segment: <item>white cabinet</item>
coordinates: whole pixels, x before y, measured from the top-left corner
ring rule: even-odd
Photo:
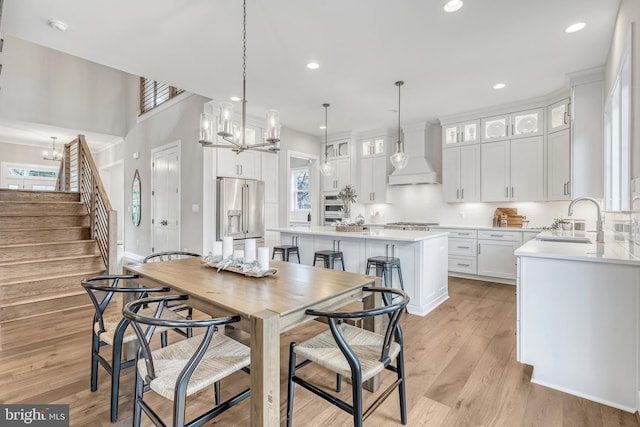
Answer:
[[[461,273],[471,275],[477,275],[477,259],[476,255],[477,249],[477,231],[472,229],[446,229],[438,228],[437,231],[449,232],[448,245],[448,269],[449,273]]]
[[[361,159],[360,170],[360,192],[358,200],[362,204],[375,203],[387,203],[387,178],[389,166],[386,156],[377,156],[375,157],[366,157]]]
[[[365,269],[365,243],[363,239],[356,239],[329,237],[315,236],[314,241],[314,251],[329,250],[342,251],[345,264],[344,269],[351,272],[360,272],[364,273]],[[334,269],[341,269],[340,261],[334,265]],[[322,266],[320,259],[316,266]]]
[[[571,128],[570,127],[570,120],[571,116],[570,105],[570,99],[568,98],[551,105],[547,107],[547,133],[551,133]]]
[[[330,160],[327,162],[334,166],[334,172],[331,176],[322,176],[322,187],[323,191],[340,191],[345,185],[350,184],[350,157]]]
[[[563,130],[548,135],[547,144],[547,200],[571,200],[571,152],[570,129]]]
[[[238,154],[230,149],[224,148],[217,148],[217,176],[244,178],[249,179],[261,179],[261,161],[260,152],[252,151],[245,151]]]
[[[446,202],[475,202],[480,201],[480,144],[466,146],[443,148],[443,163],[442,186]]]
[[[482,201],[535,201],[544,200],[544,141],[542,136],[537,136],[515,140],[481,144],[481,191]]]
[[[450,147],[450,146],[462,143],[475,143],[480,142],[480,120],[473,120],[469,121],[451,124],[443,126],[443,134],[442,139],[444,147]]]
[[[544,113],[542,108],[529,110],[485,118],[481,119],[482,139],[483,142],[487,142],[524,137],[543,135],[544,127]]]
[[[405,286],[405,290],[411,295],[415,295],[409,287],[413,288],[416,279],[415,272],[417,266],[416,261],[416,255],[417,245],[412,243],[389,241],[384,241],[369,239],[366,245],[366,254],[365,259],[376,256],[387,256],[400,258],[403,277],[403,282]],[[394,288],[401,288],[395,270],[392,274],[392,283]],[[371,270],[369,274],[376,275],[375,270]],[[366,261],[365,267],[362,271],[366,271]]]
[[[477,275],[508,279],[516,280],[516,258],[514,254],[515,250],[522,245],[522,232],[506,232],[491,230],[478,232]]]

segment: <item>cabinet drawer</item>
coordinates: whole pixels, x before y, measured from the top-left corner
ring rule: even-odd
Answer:
[[[495,240],[518,242],[522,242],[522,232],[504,231],[487,230],[483,230],[478,232],[478,239]]]
[[[436,230],[449,233],[449,238],[458,238],[456,237],[465,238],[477,238],[477,230],[467,229],[459,229],[437,228],[433,227],[432,230]]]
[[[454,255],[475,256],[477,251],[477,239],[467,239],[450,237],[448,242],[449,246],[449,254]]]
[[[448,256],[448,270],[452,272],[457,272],[471,274],[477,274],[476,257],[454,256]]]

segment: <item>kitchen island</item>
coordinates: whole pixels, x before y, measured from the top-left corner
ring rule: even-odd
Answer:
[[[532,382],[553,388],[631,412],[640,409],[640,353],[640,260],[630,247],[608,238],[604,244],[532,240],[515,251],[518,262],[517,297],[517,361],[533,366]],[[586,237],[595,243],[595,236],[586,232]]]
[[[346,272],[365,273],[367,258],[374,256],[392,256],[400,258],[405,290],[411,298],[407,308],[410,313],[424,316],[448,298],[447,257],[448,259],[448,233],[439,231],[415,231],[376,229],[354,232],[339,232],[332,226],[307,226],[305,227],[294,227],[272,228],[267,230],[281,232],[281,244],[292,244],[299,247],[301,263],[312,266],[315,252],[321,250],[339,250],[343,252]],[[393,277],[393,286],[400,288],[395,271]]]

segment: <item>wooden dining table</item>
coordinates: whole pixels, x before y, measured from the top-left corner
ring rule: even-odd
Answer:
[[[284,332],[312,320],[305,312],[309,308],[332,310],[361,299],[366,309],[381,305],[379,293],[368,293],[363,288],[367,286],[381,286],[380,278],[376,277],[286,262],[272,261],[270,267],[277,269],[276,274],[258,278],[227,271],[218,271],[205,265],[198,257],[164,262],[124,266],[124,274],[139,274],[138,282],[145,286],[155,286],[159,284],[170,287],[173,293],[189,295],[189,303],[193,308],[215,317],[240,314],[242,320],[234,325],[250,334],[251,359],[251,426],[280,426],[280,336]],[[379,332],[382,326],[378,320],[364,323],[363,327]],[[377,378],[366,385],[371,391],[378,387]]]

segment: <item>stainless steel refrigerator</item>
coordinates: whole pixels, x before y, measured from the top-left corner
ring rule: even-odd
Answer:
[[[236,240],[251,238],[262,239],[264,235],[264,181],[223,177],[218,177],[217,182],[217,204],[218,208],[217,223],[217,239],[221,241],[224,236],[231,236]]]

